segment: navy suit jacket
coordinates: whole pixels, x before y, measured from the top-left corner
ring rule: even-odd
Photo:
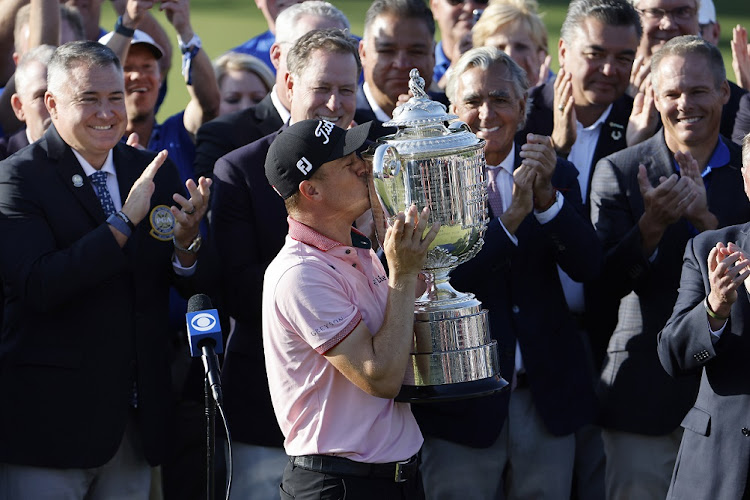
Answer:
[[[497,217],[493,215],[484,237],[484,245],[477,256],[455,269],[451,275],[451,283],[457,290],[473,292],[489,312],[491,335],[498,343],[501,375],[509,381],[513,375],[516,343],[520,346],[534,403],[549,432],[557,436],[572,433],[586,423],[592,422],[595,415],[595,398],[591,371],[581,336],[567,306],[557,270],[558,263],[572,278],[583,281],[595,278],[599,271],[601,252],[593,228],[583,213],[576,169],[567,161],[559,159],[551,182],[566,198],[556,218],[543,225],[530,213],[515,232],[518,247],[510,240]],[[498,438],[507,414],[510,390],[491,396],[454,402],[411,405],[423,433],[474,447],[488,447]],[[520,157],[516,154],[516,166],[520,165]]]
[[[88,468],[100,466],[110,460],[120,445],[128,419],[134,381],[137,385],[139,430],[145,455],[150,464],[158,464],[164,456],[165,441],[173,425],[169,419],[171,400],[169,348],[173,341],[168,326],[169,286],[174,285],[186,295],[199,291],[196,285],[207,270],[200,258],[196,274],[189,279],[176,276],[172,265],[173,243],[151,237],[148,217],[139,224],[123,248],[119,247],[108,226],[101,204],[76,157],[52,125],[43,138],[0,164],[0,257],[0,270],[6,293],[0,357],[0,462],[55,468]],[[125,201],[131,187],[155,154],[118,143],[113,150],[121,199]],[[151,205],[173,205],[172,194],[184,191],[174,163],[168,162],[157,171]],[[84,183],[76,187],[77,175]]]
[[[214,176],[215,183],[211,225],[222,266],[222,288],[226,312],[236,320],[235,328],[228,342],[222,372],[225,407],[233,439],[249,444],[282,447],[284,438],[277,423],[271,402],[266,374],[261,331],[262,324],[261,305],[263,278],[266,268],[281,249],[288,231],[287,214],[282,198],[272,188],[265,177],[264,164],[269,147],[280,131],[277,131],[224,156],[217,161]]]
[[[697,375],[676,380],[669,377],[660,365],[655,348],[656,337],[669,318],[676,300],[685,244],[696,232],[684,217],[667,228],[653,256],[644,255],[638,221],[644,213],[644,203],[637,180],[638,164],[646,165],[651,185],[658,185],[660,177],[675,173],[672,154],[666,145],[663,131],[649,140],[605,158],[597,164],[591,188],[591,216],[605,253],[601,281],[610,284],[605,291],[615,300],[619,300],[619,319],[610,340],[599,386],[602,425],[615,430],[648,435],[665,435],[675,430],[694,401],[698,387]],[[707,176],[707,197],[709,210],[718,218],[720,227],[750,221],[750,204],[743,190],[740,149],[725,138],[730,151],[730,164],[712,170]]]
[[[708,330],[706,312],[702,302],[710,292],[709,275],[707,267],[708,254],[717,242],[736,242],[742,249],[750,248],[750,223],[700,234],[688,243],[684,255],[679,293],[671,318],[658,337],[658,355],[665,370],[674,377],[701,375],[701,380],[697,399],[682,422],[684,430],[681,446],[667,499],[707,499],[711,498],[732,499],[747,498],[750,493],[748,486],[748,473],[750,469],[750,383],[750,336],[747,329],[750,325],[750,302],[742,284],[738,292],[738,299],[732,307],[730,317],[718,342],[714,343]]]
[[[23,148],[29,145],[28,139],[26,135],[26,129],[24,126],[22,129],[7,137],[0,138],[0,159],[4,159],[8,157]]]
[[[624,94],[613,103],[613,107],[602,126],[589,169],[588,186],[591,186],[591,181],[596,163],[602,158],[627,147],[625,132],[632,109],[633,99]],[[526,142],[526,134],[531,133],[551,136],[554,125],[554,89],[553,82],[548,82],[532,89],[529,96],[529,109],[525,127],[516,137],[518,142]],[[589,201],[588,196],[585,196],[583,201],[588,213]]]
[[[238,148],[246,145],[279,129],[283,124],[281,117],[274,106],[270,93],[256,105],[230,114],[218,117],[202,125],[197,132],[195,160],[194,167],[196,178],[202,176],[211,177],[217,160],[226,154]]]

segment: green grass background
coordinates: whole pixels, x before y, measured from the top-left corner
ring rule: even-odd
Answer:
[[[265,20],[253,0],[191,0],[191,21],[194,29],[202,38],[204,48],[212,59],[267,29]],[[750,29],[750,7],[746,0],[714,0],[722,29],[720,47],[724,55],[728,77],[734,81],[734,74],[731,68],[731,53],[729,45],[733,26],[740,24]],[[154,12],[158,20],[163,23],[168,33],[174,36],[174,55],[168,83],[168,94],[158,116],[160,121],[183,109],[190,99],[180,73],[181,61],[174,30],[161,12]],[[550,35],[550,50],[553,55],[553,69],[557,69],[556,56],[559,30],[568,5],[568,1],[556,0],[538,0]],[[352,25],[352,31],[356,34],[362,35],[364,15],[371,2],[367,0],[333,0],[332,3],[347,15]],[[106,1],[102,9],[102,25],[107,28],[113,27],[116,16]]]

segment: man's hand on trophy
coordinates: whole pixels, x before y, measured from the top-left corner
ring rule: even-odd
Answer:
[[[425,233],[429,219],[430,212],[429,207],[424,207],[421,213],[418,212],[416,205],[412,205],[404,212],[400,212],[395,216],[393,224],[387,230],[383,247],[389,266],[390,275],[395,279],[411,276],[416,279],[417,275],[422,268],[430,245],[437,235],[440,228],[440,222],[435,221],[429,231]]]
[[[522,145],[520,155],[522,159],[522,164],[531,167],[537,174],[533,185],[534,197],[534,208],[542,211],[548,209],[554,202],[556,198],[556,191],[551,182],[551,179],[555,169],[557,157],[550,137],[541,135],[531,134],[527,134],[527,143]]]
[[[511,203],[508,209],[500,216],[500,220],[510,234],[514,234],[523,220],[533,210],[533,187],[538,174],[535,169],[523,163],[513,171],[514,183]]]

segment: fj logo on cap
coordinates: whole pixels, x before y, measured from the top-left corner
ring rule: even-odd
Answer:
[[[324,137],[325,139],[322,144],[328,144],[330,137],[330,133],[333,131],[334,125],[332,122],[324,121],[326,120],[321,120],[316,128],[315,133],[315,137]]]
[[[297,167],[303,175],[307,175],[310,172],[312,168],[312,164],[304,157],[302,157],[297,163],[296,165]]]

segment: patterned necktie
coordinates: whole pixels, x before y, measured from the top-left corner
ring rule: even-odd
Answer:
[[[488,178],[488,201],[492,211],[492,213],[495,217],[499,217],[503,212],[503,206],[502,199],[497,182],[498,175],[501,175],[502,167],[496,168],[487,168],[486,170]]]
[[[107,217],[116,212],[115,206],[107,186],[107,172],[98,171],[89,176],[92,182],[106,217]]]

